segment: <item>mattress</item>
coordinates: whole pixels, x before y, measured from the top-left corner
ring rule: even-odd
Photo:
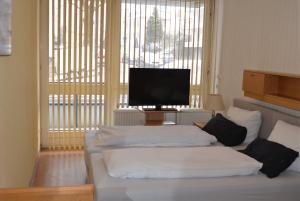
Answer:
[[[105,150],[107,149],[111,149],[122,148],[118,146],[102,146],[98,144],[98,138],[96,133],[100,131],[94,130],[93,131],[89,131],[85,133],[84,140],[85,145],[84,147],[84,151],[86,163],[88,166],[89,162],[90,154],[95,153],[101,153]]]
[[[84,149],[86,164],[87,165],[89,164],[90,156],[90,154],[95,153],[100,153],[104,150],[107,149],[111,149],[120,148],[122,147],[114,146],[107,146],[105,147],[98,145],[98,138],[96,134],[98,131],[93,130],[95,131],[90,131],[85,134],[85,144]],[[247,144],[242,144],[234,147],[233,148],[237,150],[241,150],[246,148]],[[211,146],[224,146],[222,143],[218,142],[216,143],[215,143]]]
[[[100,153],[93,153],[91,155],[89,167],[92,181],[95,186],[96,201],[151,201],[155,200],[166,201],[217,201],[221,200],[240,201],[254,201],[252,200],[261,201],[283,201],[295,201],[299,200],[300,194],[300,174],[295,172],[287,171],[281,174],[279,177],[272,179],[267,178],[266,176],[261,174],[249,176],[222,177],[218,178],[203,178],[181,179],[123,179],[110,177],[107,173],[102,154]]]

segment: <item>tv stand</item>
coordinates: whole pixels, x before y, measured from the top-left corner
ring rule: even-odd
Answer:
[[[171,112],[176,114],[176,120],[177,118],[177,114],[178,110],[174,108],[160,108],[160,110],[157,110],[157,108],[143,108],[143,110],[142,110],[145,114],[145,125],[174,125],[177,123],[175,122],[164,121],[165,119],[165,113],[171,113]]]
[[[161,109],[153,108],[143,108],[142,110],[145,112],[177,112],[178,110],[174,108],[159,108]]]
[[[163,110],[162,109],[161,105],[156,105],[155,108],[155,110],[159,111]]]

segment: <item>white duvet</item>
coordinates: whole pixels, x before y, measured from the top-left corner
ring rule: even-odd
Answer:
[[[182,178],[205,177],[216,177],[242,175],[256,174],[262,166],[262,163],[228,147],[200,147],[196,148],[133,148],[110,150],[104,152],[104,159],[109,175],[113,177],[126,178]]]
[[[176,125],[174,126],[125,126],[103,127],[99,129],[101,130],[97,133],[98,139],[98,145],[105,146],[142,146],[146,147],[157,146],[208,146],[218,141],[216,138],[195,126]]]

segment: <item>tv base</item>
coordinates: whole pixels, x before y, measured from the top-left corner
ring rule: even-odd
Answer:
[[[159,111],[164,112],[175,112],[179,111],[175,108],[161,108],[161,106],[158,110],[158,108],[143,108],[142,110],[145,112],[151,111],[156,112],[154,111],[161,112]]]
[[[175,122],[165,121],[165,113],[171,112],[176,114],[176,120],[177,118],[177,109],[173,108],[162,108],[161,110],[157,110],[154,108],[144,108],[143,111],[145,114],[145,125],[174,125],[177,123]]]
[[[145,124],[145,126],[160,126],[164,125],[167,126],[176,125],[176,123],[172,121],[162,121],[148,120]]]

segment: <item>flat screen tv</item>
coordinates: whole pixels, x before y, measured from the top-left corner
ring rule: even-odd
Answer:
[[[165,69],[143,68],[130,68],[129,73],[129,106],[156,106],[156,110],[160,110],[162,105],[189,105],[190,72],[190,69]]]

